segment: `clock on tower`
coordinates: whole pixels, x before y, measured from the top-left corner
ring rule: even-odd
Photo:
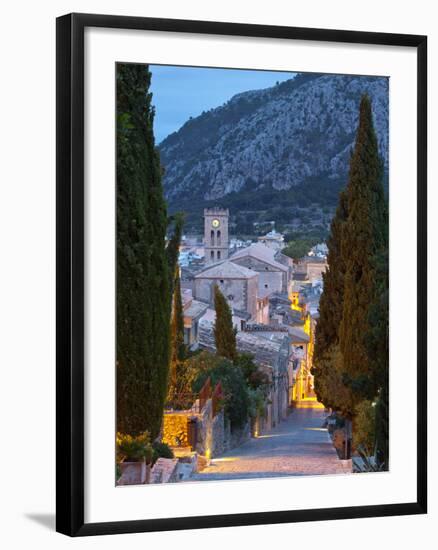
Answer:
[[[216,218],[214,219],[213,219],[212,223],[212,227],[217,228],[220,226],[220,220]]]

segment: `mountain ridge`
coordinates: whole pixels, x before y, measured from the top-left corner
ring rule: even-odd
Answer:
[[[295,78],[281,82],[270,88],[239,93],[224,104],[187,121],[180,129],[163,140],[158,147],[164,169],[164,188],[171,211],[181,207],[190,208],[190,203],[218,201],[246,193],[259,194],[268,189],[279,192],[300,189],[311,193],[309,186],[315,185],[338,190],[346,182],[350,152],[355,138],[360,99],[363,93],[367,93],[372,101],[374,122],[379,143],[379,148],[386,172],[388,167],[388,78],[380,77],[299,73]]]

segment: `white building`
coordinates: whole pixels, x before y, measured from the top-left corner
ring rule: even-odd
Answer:
[[[278,232],[274,229],[265,235],[258,238],[259,243],[263,244],[275,251],[275,252],[281,250],[285,245],[284,240],[284,236]]]

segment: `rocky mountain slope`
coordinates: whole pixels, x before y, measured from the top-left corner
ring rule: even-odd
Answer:
[[[318,189],[337,189],[346,182],[350,151],[354,141],[361,95],[367,92],[372,100],[374,119],[381,153],[386,169],[388,165],[388,79],[378,77],[305,74],[298,74],[295,78],[281,83],[271,88],[238,94],[225,104],[187,121],[180,130],[168,136],[159,146],[162,163],[165,169],[164,186],[171,210],[182,207],[189,208],[192,203],[222,202],[226,197],[228,205],[241,196],[266,196],[270,189],[278,199],[287,190],[316,188],[316,198],[320,195],[323,202],[325,194]]]

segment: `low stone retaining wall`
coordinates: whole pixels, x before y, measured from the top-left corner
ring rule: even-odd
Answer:
[[[156,461],[151,471],[150,479],[150,483],[168,483],[175,482],[179,481],[178,476],[178,466],[179,458],[168,459],[161,457]]]
[[[198,453],[205,456],[209,459],[219,455],[224,451],[225,433],[224,423],[225,424],[223,411],[221,411],[213,417],[212,404],[212,400],[208,399],[202,411],[198,416],[197,435],[197,440],[196,449]]]
[[[224,450],[230,450],[241,445],[247,441],[251,438],[251,429],[250,422],[246,422],[242,428],[231,431],[231,427],[228,421],[225,429]]]
[[[163,422],[162,441],[172,447],[176,456],[178,449],[190,448],[209,460],[232,448],[239,446],[251,437],[251,427],[248,421],[243,428],[231,431],[230,424],[225,418],[223,409],[213,416],[212,398],[206,401],[201,413],[195,413],[188,411],[165,412]],[[196,422],[196,442],[190,440],[193,436],[188,426],[194,421]]]

